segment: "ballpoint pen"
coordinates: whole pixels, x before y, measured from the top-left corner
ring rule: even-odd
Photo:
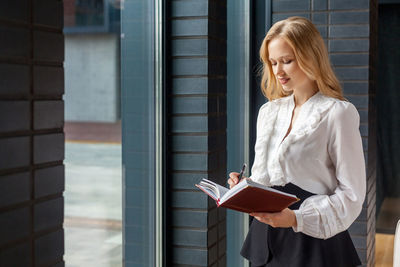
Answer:
[[[238,181],[239,183],[240,181],[241,180],[247,166],[246,163],[244,163],[241,170],[239,174]]]

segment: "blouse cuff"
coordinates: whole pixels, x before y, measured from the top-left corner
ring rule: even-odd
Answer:
[[[303,230],[303,218],[301,213],[300,210],[293,210],[295,214],[297,223],[297,226],[295,227],[293,226],[292,228],[294,232],[302,232]]]

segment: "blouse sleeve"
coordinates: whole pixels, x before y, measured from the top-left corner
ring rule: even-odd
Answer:
[[[366,181],[365,164],[363,152],[362,142],[359,130],[359,115],[355,107],[350,102],[337,102],[330,118],[330,136],[328,142],[328,152],[335,170],[337,181],[337,186],[333,194],[329,195],[315,195],[305,199],[299,209],[294,211],[297,219],[297,227],[293,227],[294,231],[303,233],[318,238],[327,239],[347,229],[355,220],[361,211],[366,191]]]
[[[267,160],[267,152],[266,154],[267,145],[266,143],[269,137],[269,131],[273,128],[265,127],[265,125],[269,123],[267,122],[268,118],[270,119],[274,117],[271,113],[271,106],[272,102],[268,102],[260,107],[257,119],[256,136],[256,141],[254,149],[255,153],[254,162],[252,166],[250,179],[257,182],[265,185],[270,186],[267,172],[265,167]]]

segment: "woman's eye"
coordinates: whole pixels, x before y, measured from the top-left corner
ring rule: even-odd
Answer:
[[[277,65],[277,63],[275,63],[271,62],[272,67],[273,66]]]
[[[289,64],[293,61],[292,60],[288,60],[283,62],[285,64]]]

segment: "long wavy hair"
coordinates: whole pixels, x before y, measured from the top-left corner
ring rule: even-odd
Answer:
[[[272,69],[271,62],[269,61],[268,46],[271,40],[275,38],[282,38],[290,45],[293,50],[294,54],[299,66],[306,75],[311,79],[315,81],[319,90],[322,94],[342,100],[344,99],[340,84],[332,68],[325,44],[320,34],[312,22],[305,18],[294,16],[275,23],[270,29],[263,40],[260,50],[260,58],[262,63],[261,76],[261,88],[264,95],[270,100],[281,98],[292,93],[284,91],[281,84],[276,79]]]

